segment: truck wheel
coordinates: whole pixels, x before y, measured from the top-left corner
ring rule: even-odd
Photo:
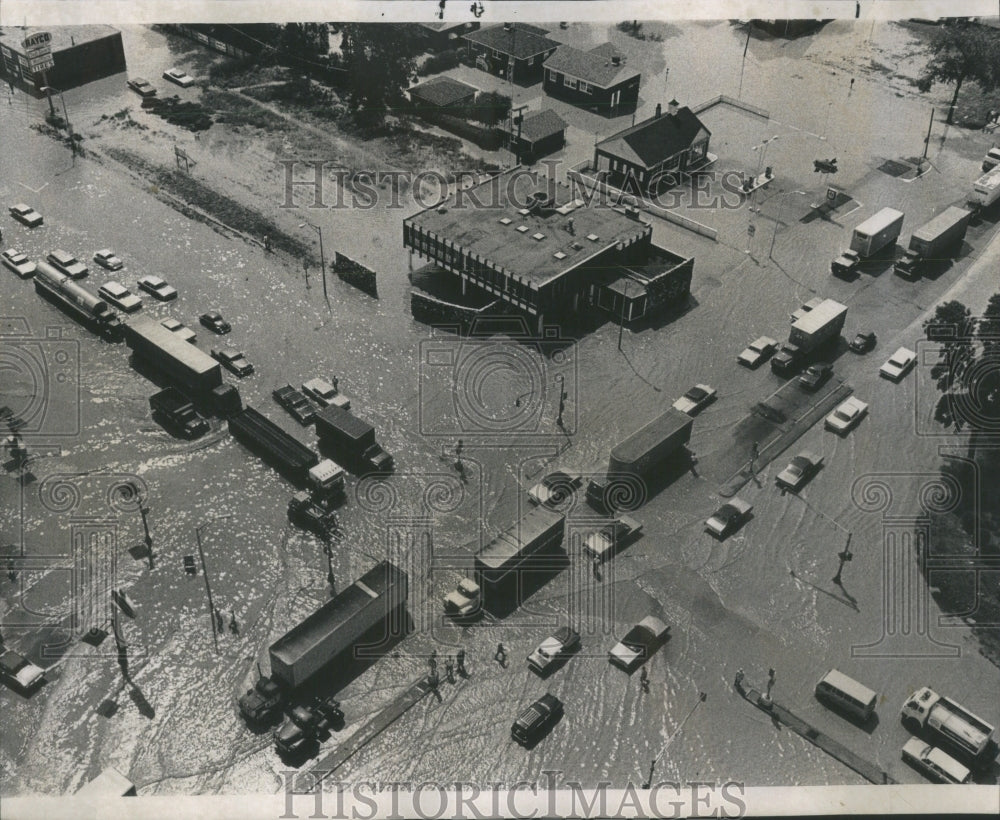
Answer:
[[[901,722],[904,728],[908,730],[912,734],[917,734],[920,729],[919,721],[912,717],[907,716],[902,718]]]

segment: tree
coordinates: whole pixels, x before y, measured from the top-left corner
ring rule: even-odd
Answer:
[[[348,73],[347,88],[352,109],[363,109],[368,120],[379,123],[384,117],[386,108],[403,101],[403,93],[415,71],[416,40],[410,28],[404,24],[343,24],[342,52]]]
[[[916,85],[923,92],[929,91],[934,82],[955,83],[955,88],[948,112],[947,123],[952,124],[955,109],[963,83],[970,79],[978,82],[986,91],[1000,87],[1000,34],[989,28],[973,23],[956,23],[938,30],[930,44],[931,58]]]

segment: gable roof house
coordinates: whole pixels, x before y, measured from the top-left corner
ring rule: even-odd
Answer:
[[[562,45],[545,61],[544,91],[551,96],[608,116],[615,116],[634,111],[638,103],[641,74],[627,66],[624,58],[611,43],[605,43],[587,52],[568,45]]]
[[[479,68],[492,74],[498,75],[523,85],[530,85],[541,80],[544,62],[559,47],[559,43],[547,37],[545,29],[521,23],[505,23],[500,25],[480,29],[463,35],[467,45],[468,54]]]

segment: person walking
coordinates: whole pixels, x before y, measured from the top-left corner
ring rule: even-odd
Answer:
[[[465,666],[465,653],[464,648],[460,648],[456,655],[456,665],[458,674],[464,677],[468,676]]]
[[[454,667],[453,663],[452,656],[449,655],[445,663],[445,677],[449,683],[455,683],[454,672]]]
[[[647,669],[644,665],[641,669],[640,680],[641,689],[644,693],[648,693],[650,688],[649,683],[649,678]]]
[[[502,643],[498,643],[497,649],[495,653],[494,657],[501,667],[506,667],[506,652],[504,647]]]
[[[213,607],[214,611],[214,615],[218,632],[220,633],[224,631],[225,625],[224,619],[221,612],[217,607]]]
[[[231,617],[229,622],[229,626],[230,632],[235,635],[239,635],[239,629],[237,621],[235,616],[235,612],[231,609]]]

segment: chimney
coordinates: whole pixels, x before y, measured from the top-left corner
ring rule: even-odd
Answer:
[[[654,118],[658,118],[661,117],[662,113],[662,105],[658,102],[656,106]]]
[[[668,114],[672,116],[676,115],[678,111],[679,105],[678,101],[676,99],[672,99],[668,104]]]
[[[621,65],[621,56],[616,54],[611,56],[611,64],[616,67]]]
[[[513,30],[513,24],[508,22],[503,24],[503,30],[509,32]]]

